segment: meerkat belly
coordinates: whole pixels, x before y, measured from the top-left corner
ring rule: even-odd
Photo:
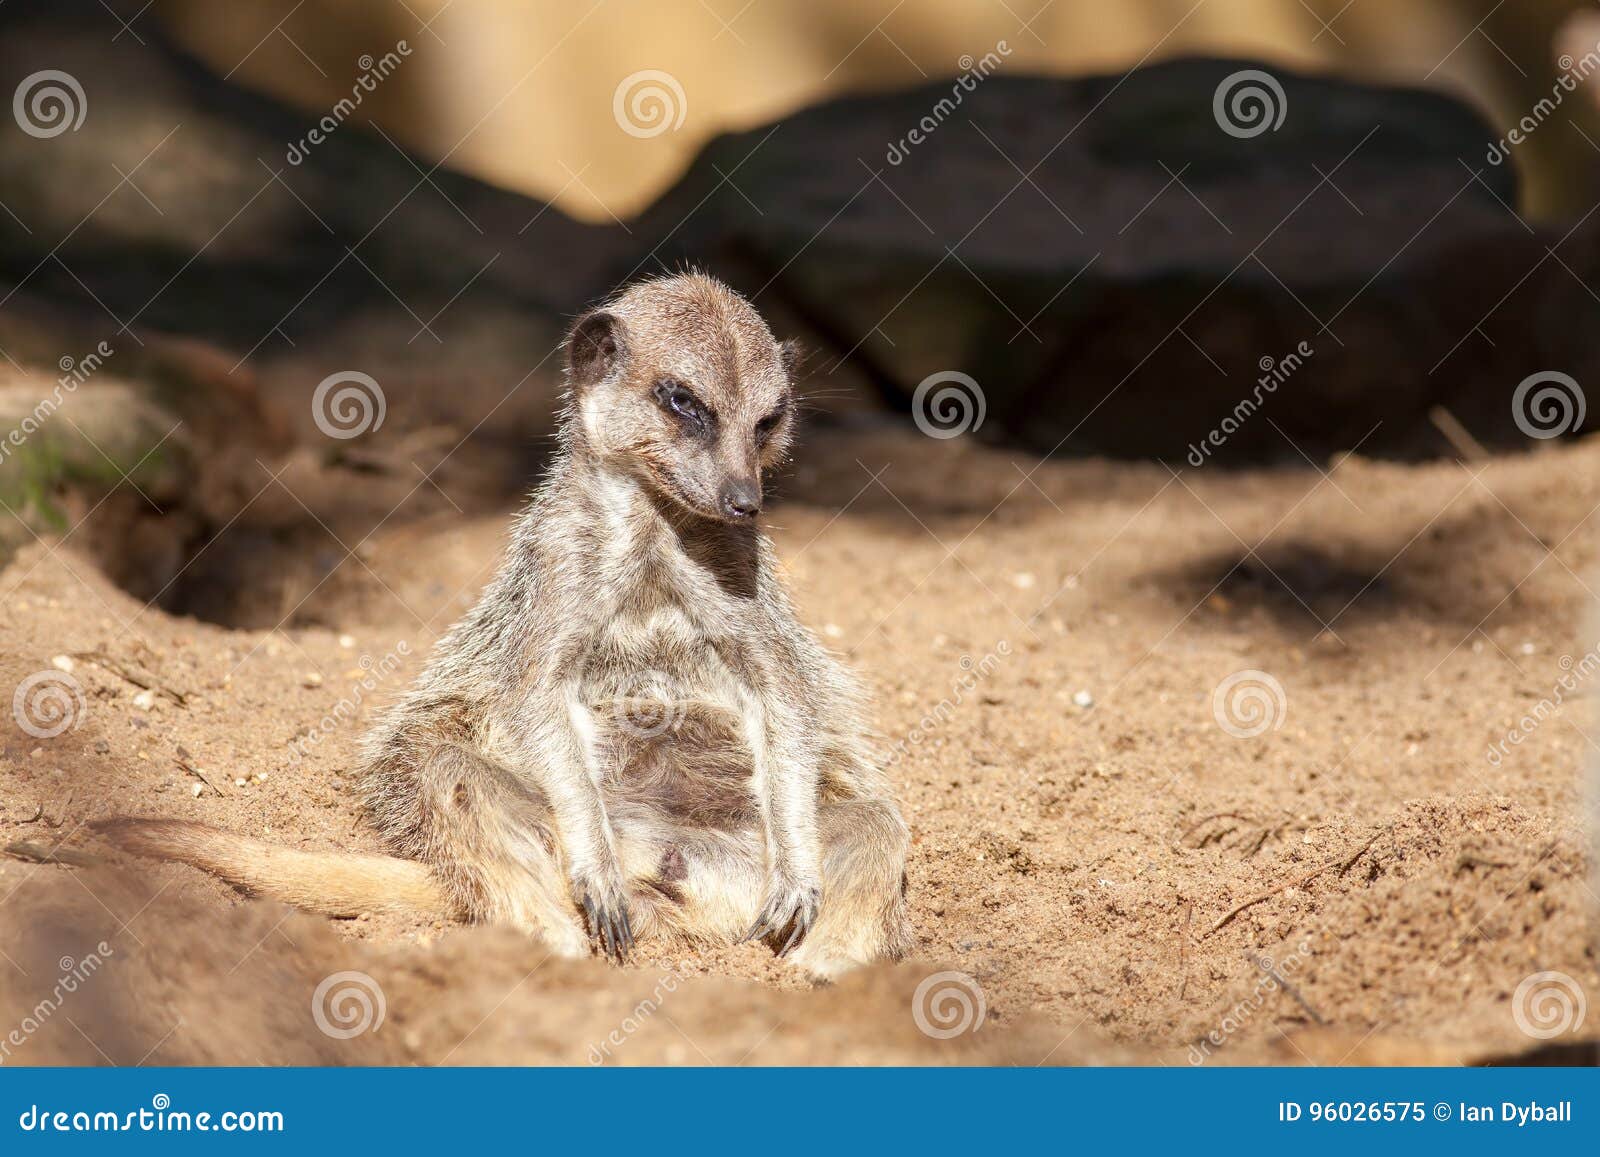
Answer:
[[[597,748],[607,791],[615,807],[640,806],[680,824],[729,830],[753,818],[754,804],[750,789],[751,757],[741,726],[738,683],[713,647],[700,636],[683,612],[668,608],[614,622],[586,672],[582,694],[595,719]]]

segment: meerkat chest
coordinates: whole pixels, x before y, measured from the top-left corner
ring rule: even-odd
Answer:
[[[726,658],[730,648],[728,612],[717,606],[689,605],[683,600],[645,591],[604,622],[589,665],[587,683],[596,698],[647,696],[653,698],[702,701],[731,709],[741,702],[740,680]]]
[[[739,721],[744,698],[739,680],[691,615],[680,608],[669,605],[624,612],[609,622],[584,679],[584,696],[597,726],[598,749],[622,781],[642,776],[665,783],[685,769],[661,761],[669,750],[687,746],[704,756],[712,749],[731,752],[741,742]]]
[[[641,697],[666,701],[691,701],[736,711],[748,698],[737,660],[755,633],[757,609],[708,566],[689,557],[669,534],[657,527],[642,529],[620,515],[608,524],[611,532],[598,543],[590,566],[604,575],[605,605],[593,620],[595,634],[584,681],[589,703]]]
[[[664,604],[622,609],[603,625],[596,652],[597,666],[625,670],[652,669],[687,676],[708,661],[715,649],[690,614],[678,606]]]

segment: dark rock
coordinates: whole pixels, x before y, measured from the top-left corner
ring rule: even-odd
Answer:
[[[562,314],[609,287],[605,279],[632,246],[620,229],[585,226],[553,208],[411,156],[355,121],[339,124],[320,144],[304,144],[322,114],[297,110],[218,78],[168,39],[155,21],[140,27],[146,46],[112,43],[99,0],[9,4],[0,15],[0,87],[9,95],[45,62],[77,79],[85,113],[79,128],[43,139],[27,134],[11,115],[0,119],[0,189],[15,218],[0,214],[0,262],[21,275],[52,250],[62,259],[29,274],[30,288],[76,295],[69,267],[121,318],[136,313],[147,326],[199,333],[249,348],[288,313],[300,328],[329,322],[368,300],[389,300],[385,285],[425,317],[469,282],[539,312]]]
[[[670,235],[663,256],[707,263],[803,323],[833,355],[859,367],[888,400],[904,408],[927,375],[960,370],[980,383],[993,431],[1039,449],[1182,458],[1225,423],[1271,365],[1260,408],[1200,460],[1317,456],[1361,443],[1365,453],[1439,452],[1445,445],[1425,419],[1432,404],[1457,402],[1492,425],[1480,437],[1520,436],[1508,420],[1511,389],[1539,364],[1526,300],[1502,301],[1508,288],[1542,259],[1545,242],[1517,219],[1514,174],[1483,161],[1492,130],[1474,110],[1440,93],[1364,85],[1270,69],[1281,90],[1282,125],[1246,139],[1224,132],[1213,105],[1220,86],[1257,62],[1195,59],[1148,66],[1123,76],[1066,80],[993,74],[966,92],[942,81],[908,92],[839,99],[710,144],[680,183],[646,214],[644,234]],[[1475,331],[1498,305],[1516,322],[1492,359]],[[932,127],[918,143],[907,135],[927,117]]]

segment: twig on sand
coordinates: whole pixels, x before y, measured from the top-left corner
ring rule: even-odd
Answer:
[[[1288,820],[1276,825],[1265,825],[1261,826],[1254,839],[1242,854],[1241,859],[1249,859],[1256,855],[1269,839],[1281,833],[1288,825]]]
[[[1178,997],[1181,1002],[1185,998],[1187,986],[1189,981],[1188,952],[1187,946],[1190,939],[1194,905],[1190,900],[1185,906],[1184,926],[1179,941],[1180,965],[1182,977]]]
[[[57,829],[63,826],[75,794],[73,791],[69,791],[57,817],[53,819],[45,813],[42,803],[36,805],[35,814],[17,822],[22,825],[41,823],[50,828]]]
[[[175,758],[174,763],[186,772],[193,775],[220,797],[226,798],[226,794],[211,780],[203,770],[189,760],[182,758]]]
[[[1256,855],[1269,840],[1281,836],[1294,820],[1291,816],[1275,821],[1263,821],[1244,813],[1222,811],[1201,817],[1191,823],[1178,838],[1181,847],[1199,849],[1211,844],[1221,844],[1236,833],[1240,833],[1237,845],[1241,849],[1240,858],[1247,860]],[[1222,826],[1201,835],[1203,829],[1214,821],[1232,819],[1240,822],[1231,826]]]
[[[1257,968],[1271,976],[1301,1007],[1318,1026],[1326,1025],[1326,1021],[1291,982],[1287,980],[1273,962],[1266,955],[1251,958]]]
[[[1476,868],[1507,868],[1513,866],[1508,862],[1488,859],[1471,852],[1461,852],[1458,857],[1455,867],[1455,871],[1458,875],[1461,871]]]
[[[97,665],[137,687],[166,697],[179,706],[187,706],[186,694],[158,683],[154,677],[121,663],[102,650],[72,653],[72,659]]]
[[[1305,883],[1331,868],[1338,868],[1340,875],[1348,870],[1360,856],[1366,852],[1381,834],[1390,829],[1382,828],[1377,831],[1351,855],[1340,860],[1330,861],[1300,876],[1287,881],[1242,902],[1219,918],[1199,939],[1205,939],[1226,925],[1244,910],[1273,897],[1285,890]]]
[[[1217,812],[1201,817],[1192,823],[1180,836],[1180,843],[1188,839],[1207,823],[1213,820],[1227,818],[1239,820],[1246,823],[1254,823],[1254,818],[1241,813],[1229,812]],[[1201,841],[1201,846],[1206,843],[1219,838],[1227,832],[1223,832]]]
[[[1466,461],[1481,461],[1491,457],[1486,449],[1448,409],[1441,405],[1434,405],[1428,412],[1429,419],[1450,443],[1460,457]]]
[[[102,859],[89,853],[67,848],[46,848],[39,844],[23,841],[6,844],[2,850],[6,854],[25,861],[42,864],[58,864],[76,867],[88,867],[102,863]]]

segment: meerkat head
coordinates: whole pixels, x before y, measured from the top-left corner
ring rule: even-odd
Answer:
[[[638,284],[576,322],[567,343],[570,436],[607,464],[629,471],[665,500],[700,517],[732,523],[752,521],[763,505],[763,472],[785,460],[795,421],[791,375],[794,353],[789,343],[778,343],[751,304],[718,281],[701,275],[682,275]]]

